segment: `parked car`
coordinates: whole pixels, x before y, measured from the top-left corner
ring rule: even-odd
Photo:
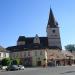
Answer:
[[[19,67],[16,65],[11,65],[7,67],[6,70],[8,71],[12,71],[19,70]]]
[[[7,66],[2,66],[1,68],[2,70],[6,70]]]
[[[18,65],[18,66],[20,70],[24,70],[26,68],[22,65]]]

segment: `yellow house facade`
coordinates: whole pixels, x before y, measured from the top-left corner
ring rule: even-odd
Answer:
[[[45,49],[38,50],[37,48],[37,50],[23,51],[14,52],[10,53],[10,58],[13,59],[20,59],[21,63],[24,65],[30,64],[28,65],[33,66],[42,66],[47,65],[47,50]],[[26,62],[27,62],[27,63],[26,64]]]

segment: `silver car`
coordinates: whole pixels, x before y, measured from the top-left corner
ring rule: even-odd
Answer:
[[[25,67],[22,65],[18,65],[19,69],[21,70],[25,70]]]

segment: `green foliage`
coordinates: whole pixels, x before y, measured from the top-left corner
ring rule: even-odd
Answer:
[[[18,59],[13,59],[11,63],[12,65],[16,65],[20,64],[20,60]]]
[[[66,45],[65,48],[66,50],[71,51],[75,51],[75,45],[73,44],[68,44],[70,45]]]
[[[2,59],[2,63],[1,61],[2,66],[6,66],[10,65],[11,61],[10,58],[6,58]]]

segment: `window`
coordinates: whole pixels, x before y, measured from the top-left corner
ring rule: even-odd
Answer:
[[[30,56],[30,50],[28,53],[28,56]]]
[[[6,57],[6,53],[4,51],[3,57]]]
[[[35,51],[35,56],[37,56],[37,51]]]
[[[20,52],[20,58],[22,58],[22,52]]]
[[[16,57],[18,57],[18,52],[16,52]]]
[[[13,52],[13,56],[10,54],[12,57],[13,58],[15,58],[15,52]]]
[[[40,51],[40,55],[42,55],[42,51]]]
[[[1,54],[0,52],[0,56],[1,58]]]
[[[26,52],[24,52],[24,57],[26,57]]]

